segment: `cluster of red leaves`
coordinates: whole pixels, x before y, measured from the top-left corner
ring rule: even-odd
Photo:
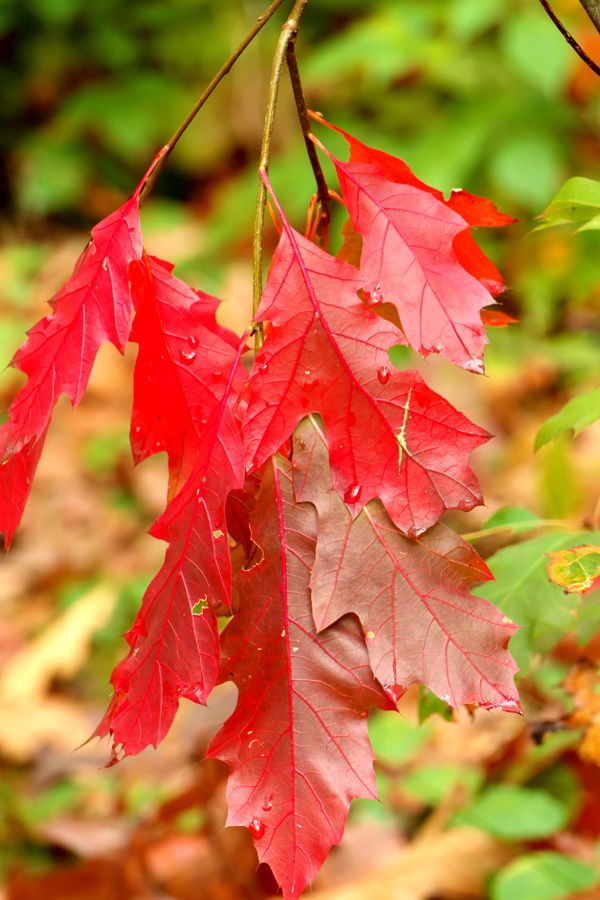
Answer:
[[[475,244],[470,228],[512,222],[482,198],[455,191],[449,199],[416,179],[404,163],[346,136],[351,150],[349,163],[334,160],[349,217],[340,258],[335,258],[292,229],[279,208],[283,229],[257,316],[270,326],[249,374],[241,361],[247,342],[216,323],[217,300],[188,287],[173,275],[171,266],[144,253],[139,224],[139,188],[126,205],[96,227],[69,283],[52,299],[53,314],[36,325],[12,363],[30,378],[13,403],[0,434],[0,522],[8,544],[19,523],[56,399],[66,392],[75,406],[84,392],[98,346],[109,340],[122,352],[128,340],[138,344],[131,435],[135,463],[164,450],[169,456],[168,504],[151,533],[168,544],[164,564],[148,588],[135,623],[126,636],[130,651],[113,673],[114,696],[96,734],[113,738],[112,762],[161,741],[183,696],[203,704],[217,681],[234,681],[240,693],[236,710],[212,742],[208,753],[229,763],[229,824],[249,826],[260,858],[269,863],[287,898],[296,898],[316,874],[330,847],[340,840],[352,798],[376,796],[367,725],[369,708],[391,709],[410,684],[424,684],[454,707],[467,703],[518,711],[513,662],[506,648],[515,627],[488,602],[471,594],[471,586],[492,576],[471,546],[436,522],[447,508],[469,510],[482,500],[467,456],[489,436],[426,386],[418,372],[393,370],[388,351],[401,342],[425,355],[434,352],[471,371],[482,372],[486,310],[503,288],[500,274]],[[232,581],[229,539],[242,543],[249,561]],[[220,641],[217,616],[233,608],[233,616]]]

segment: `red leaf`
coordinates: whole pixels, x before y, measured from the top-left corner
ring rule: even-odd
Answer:
[[[361,283],[355,269],[331,257],[299,235],[284,220],[284,229],[257,316],[273,322],[251,376],[243,438],[251,468],[258,468],[268,456],[277,451],[304,415],[316,411],[324,418],[330,447],[334,487],[356,515],[371,498],[380,497],[397,526],[412,536],[431,526],[447,508],[470,509],[481,502],[480,488],[467,460],[470,451],[488,439],[487,433],[473,425],[442,398],[428,389],[417,372],[392,372],[387,349],[398,342],[398,330],[363,306],[355,295]]]
[[[278,456],[267,467],[252,524],[254,539],[262,551],[261,562],[239,574],[234,584],[239,596],[239,610],[222,635],[222,681],[234,679],[239,691],[238,707],[211,743],[208,754],[225,760],[231,768],[227,795],[230,810],[227,825],[245,825],[252,830],[260,860],[269,863],[287,898],[296,898],[317,873],[330,847],[340,841],[352,797],[375,797],[375,782],[367,726],[367,709],[392,707],[370,673],[363,637],[355,619],[349,617],[317,636],[310,608],[309,583],[315,548],[316,514],[311,504],[295,505],[289,463]]]
[[[129,271],[133,292],[137,299],[137,312],[130,340],[140,345],[134,375],[134,398],[131,433],[131,447],[136,464],[155,453],[166,451],[169,457],[169,500],[185,484],[195,464],[208,420],[225,389],[239,339],[234,333],[216,324],[215,313],[220,301],[206,294],[194,291],[172,274],[172,266],[149,256],[146,263],[133,265]],[[234,391],[243,385],[247,374],[239,363],[235,372]]]
[[[472,371],[483,372],[483,348],[487,340],[479,311],[505,288],[495,267],[473,240],[470,225],[504,225],[516,220],[498,212],[489,200],[455,190],[448,201],[436,190],[417,179],[404,162],[365,145],[321,118],[317,119],[345,136],[351,148],[349,164],[338,161],[317,141],[335,164],[354,229],[364,237],[360,271],[371,281],[380,298],[397,306],[403,331],[412,347],[422,354],[440,353],[454,363]]]
[[[325,439],[315,423],[305,420],[294,435],[294,484],[297,501],[309,500],[317,507],[319,523],[316,556],[311,579],[312,607],[317,630],[325,629],[349,612],[358,615],[364,628],[371,667],[391,699],[396,702],[409,686],[416,683],[427,686],[446,702],[458,708],[464,703],[477,703],[487,708],[499,707],[508,711],[520,711],[514,680],[516,666],[506,647],[516,627],[490,603],[469,593],[472,584],[493,578],[474,549],[453,532],[438,524],[417,541],[410,540],[398,531],[378,501],[371,502],[354,521],[336,493],[332,490]]]
[[[138,299],[139,319],[136,335],[141,344],[134,413],[149,438],[145,448],[141,446],[138,459],[157,449],[151,442],[160,440],[167,451],[179,485],[182,471],[190,476],[150,532],[169,544],[163,566],[147,590],[135,624],[126,637],[131,649],[128,656],[113,672],[114,698],[96,734],[114,736],[113,760],[138,752],[151,743],[156,745],[168,731],[182,697],[204,704],[217,679],[219,660],[219,637],[214,607],[218,604],[230,607],[231,569],[224,509],[229,492],[243,485],[243,449],[232,407],[238,391],[233,387],[243,371],[238,359],[245,345],[246,335],[238,343],[237,352],[216,333],[205,328],[201,320],[213,325],[214,302],[206,304],[156,260],[149,260],[149,266],[132,267],[132,287]],[[215,379],[213,370],[218,363],[220,376]],[[180,357],[195,350],[193,358]],[[191,334],[199,343],[189,344]]]
[[[505,327],[518,321],[503,311],[496,308],[484,309],[481,312],[481,316],[483,324],[490,327]]]
[[[28,333],[28,340],[16,353],[11,365],[25,373],[29,378],[9,408],[9,419],[0,430],[0,446],[3,452],[0,474],[0,496],[11,498],[2,501],[0,531],[5,530],[7,547],[20,520],[54,407],[61,394],[67,393],[74,407],[79,403],[87,385],[95,357],[101,344],[110,340],[122,353],[131,331],[131,301],[128,280],[128,264],[142,255],[142,241],[139,224],[139,194],[147,176],[166,150],[162,148],[132,197],[121,208],[98,224],[92,231],[92,239],[78,260],[73,275],[50,302],[54,312],[37,323]]]

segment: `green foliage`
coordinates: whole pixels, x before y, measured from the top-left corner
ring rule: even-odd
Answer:
[[[600,572],[600,547],[595,545],[582,545],[569,550],[561,550],[551,554],[551,560],[548,564],[548,571],[552,582],[559,585],[568,593],[583,593],[596,586],[594,582],[598,579]]]
[[[422,765],[407,774],[402,780],[403,789],[432,806],[436,806],[458,790],[462,791],[462,795],[468,797],[472,795],[480,788],[483,781],[483,773],[478,769],[465,766],[448,764]]]
[[[534,448],[536,450],[568,431],[573,429],[575,436],[600,418],[600,388],[595,390],[579,394],[568,401],[559,413],[546,420],[537,433]]]
[[[577,892],[592,888],[598,884],[599,877],[594,868],[575,859],[553,851],[544,851],[523,856],[508,865],[495,877],[491,887],[491,900],[559,900],[570,897]]]
[[[510,649],[521,669],[529,669],[533,652],[547,653],[560,639],[563,635],[577,629],[581,639],[589,635],[585,624],[588,620],[582,613],[588,603],[595,608],[597,603],[592,593],[589,600],[568,596],[556,585],[549,582],[547,567],[548,560],[545,554],[581,543],[581,534],[554,533],[545,535],[503,548],[486,561],[496,580],[479,587],[477,592],[492,602],[521,627],[511,640]],[[585,539],[598,540],[597,534],[588,534]]]
[[[485,831],[499,839],[513,841],[540,839],[564,827],[568,818],[568,810],[562,802],[547,792],[530,788],[507,785],[494,785],[483,791],[470,805],[455,816],[454,823],[471,825]]]
[[[424,686],[420,686],[419,690],[418,713],[420,723],[422,723],[430,716],[434,714],[438,714],[447,721],[452,721],[452,711],[448,704],[437,697],[434,693]]]
[[[600,183],[587,178],[579,177],[574,177],[567,180],[563,186],[553,198],[543,214],[542,224],[538,226],[538,230],[556,225],[571,223],[574,224],[585,223],[579,227],[579,231],[590,229],[595,230],[600,228]]]
[[[539,527],[541,523],[540,518],[523,507],[513,507],[507,506],[496,511],[492,516],[487,519],[482,528],[483,532],[493,529],[506,529],[507,533],[514,534],[518,534]]]

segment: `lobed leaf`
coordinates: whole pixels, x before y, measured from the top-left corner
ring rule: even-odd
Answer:
[[[304,415],[319,412],[326,424],[334,486],[355,515],[369,500],[379,496],[396,525],[412,537],[423,532],[448,508],[470,509],[482,502],[479,486],[467,460],[471,450],[488,440],[488,435],[428,388],[416,371],[392,372],[387,349],[398,342],[397,329],[365,307],[356,294],[362,284],[354,268],[324,253],[284,223],[284,228],[257,316],[272,323],[251,375],[243,431],[249,468],[257,469],[289,436]]]
[[[169,500],[185,484],[194,468],[202,443],[206,438],[207,422],[225,391],[239,339],[233,332],[217,324],[215,314],[220,301],[202,292],[195,291],[172,274],[172,265],[148,256],[143,266],[132,266],[130,274],[133,289],[139,299],[131,340],[139,345],[134,375],[134,397],[130,438],[135,464],[163,450],[169,456]],[[239,362],[234,373],[234,391],[239,391],[247,375]]]
[[[146,592],[136,622],[126,636],[131,651],[113,672],[114,697],[96,734],[113,736],[113,761],[161,741],[170,727],[182,696],[204,704],[217,679],[219,663],[219,637],[214,607],[218,604],[230,607],[231,571],[225,514],[228,493],[243,486],[243,448],[232,410],[242,372],[238,359],[245,343],[245,335],[235,352],[229,334],[224,341],[214,319],[214,300],[202,304],[195,293],[178,281],[164,264],[150,259],[147,267],[132,268],[132,286],[139,303],[136,337],[145,347],[138,357],[134,417],[147,440],[138,444],[137,460],[157,450],[156,441],[169,453],[173,482],[178,487],[183,473],[189,473],[185,483],[150,532],[168,543],[164,564]],[[193,350],[188,337],[193,336],[198,353],[186,358]],[[219,378],[214,377],[215,364],[219,366]]]
[[[297,897],[317,873],[330,847],[340,841],[352,797],[375,798],[376,789],[366,719],[370,707],[390,708],[390,703],[370,672],[363,636],[355,619],[347,618],[318,635],[312,619],[309,584],[315,549],[316,513],[310,504],[295,504],[289,462],[277,456],[268,463],[252,524],[253,536],[262,556],[259,562],[239,574],[234,585],[239,601],[235,616],[222,635],[222,681],[233,680],[239,689],[238,707],[211,743],[208,754],[224,760],[232,767],[227,792],[229,811],[227,825],[246,825],[252,832],[260,860],[269,864],[287,900]]]
[[[309,500],[317,507],[319,522],[316,555],[311,577],[312,607],[317,630],[322,631],[346,613],[355,613],[363,625],[372,671],[394,703],[414,683],[425,685],[445,702],[457,708],[466,703],[476,703],[487,708],[499,707],[508,711],[520,711],[514,680],[516,666],[506,647],[517,626],[487,601],[470,594],[471,586],[492,577],[482,559],[468,543],[438,523],[417,541],[405,537],[394,525],[378,500],[370,503],[354,520],[331,486],[327,448],[322,434],[307,419],[297,430],[294,442],[294,482],[297,501]]]
[[[441,192],[418,180],[404,162],[390,155],[366,146],[341,130],[319,118],[318,120],[344,135],[350,146],[350,161],[344,164],[327,153],[335,165],[354,230],[362,235],[361,273],[370,281],[370,294],[380,302],[390,302],[397,308],[402,329],[410,345],[421,354],[440,353],[452,362],[471,371],[483,373],[483,348],[487,340],[480,311],[505,289],[500,273],[473,240],[471,226],[500,226],[516,221],[498,211],[489,200],[456,190],[446,202]]]
[[[0,531],[5,531],[7,548],[21,519],[55,404],[62,393],[67,393],[74,407],[79,403],[87,386],[97,352],[102,343],[111,341],[122,353],[130,336],[132,302],[129,289],[128,268],[131,262],[142,257],[142,240],[139,221],[139,195],[147,176],[164,152],[163,147],[129,201],[92,229],[92,238],[77,262],[73,275],[50,301],[53,313],[39,321],[28,333],[28,340],[16,353],[10,365],[27,374],[28,380],[18,393],[8,411],[9,419],[0,429],[0,516]]]

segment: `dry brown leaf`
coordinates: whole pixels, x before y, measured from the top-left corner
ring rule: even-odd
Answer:
[[[47,745],[70,752],[89,737],[90,724],[86,715],[73,701],[66,698],[48,697],[47,692],[54,679],[72,677],[87,660],[92,637],[97,630],[109,621],[117,599],[115,590],[106,586],[99,586],[94,588],[52,622],[39,636],[11,658],[0,673],[0,751],[6,756],[21,762],[29,759]]]
[[[0,706],[15,706],[42,698],[54,678],[69,678],[79,670],[88,657],[90,642],[95,632],[109,621],[114,609],[117,597],[114,589],[106,586],[98,586],[91,590],[62,614],[25,648],[10,659],[0,674]]]
[[[429,834],[422,840],[417,839],[386,865],[351,883],[313,893],[311,900],[399,900],[425,900],[439,896],[459,896],[465,899],[483,897],[485,881],[490,874],[515,856],[515,850],[509,846],[476,829],[464,826],[446,832]]]
[[[598,691],[600,686],[600,678],[596,666],[588,662],[581,662],[572,667],[563,682],[563,689],[573,697],[574,710],[564,722],[573,727],[584,727],[584,736],[576,749],[580,757],[585,761],[600,764],[600,695]]]

